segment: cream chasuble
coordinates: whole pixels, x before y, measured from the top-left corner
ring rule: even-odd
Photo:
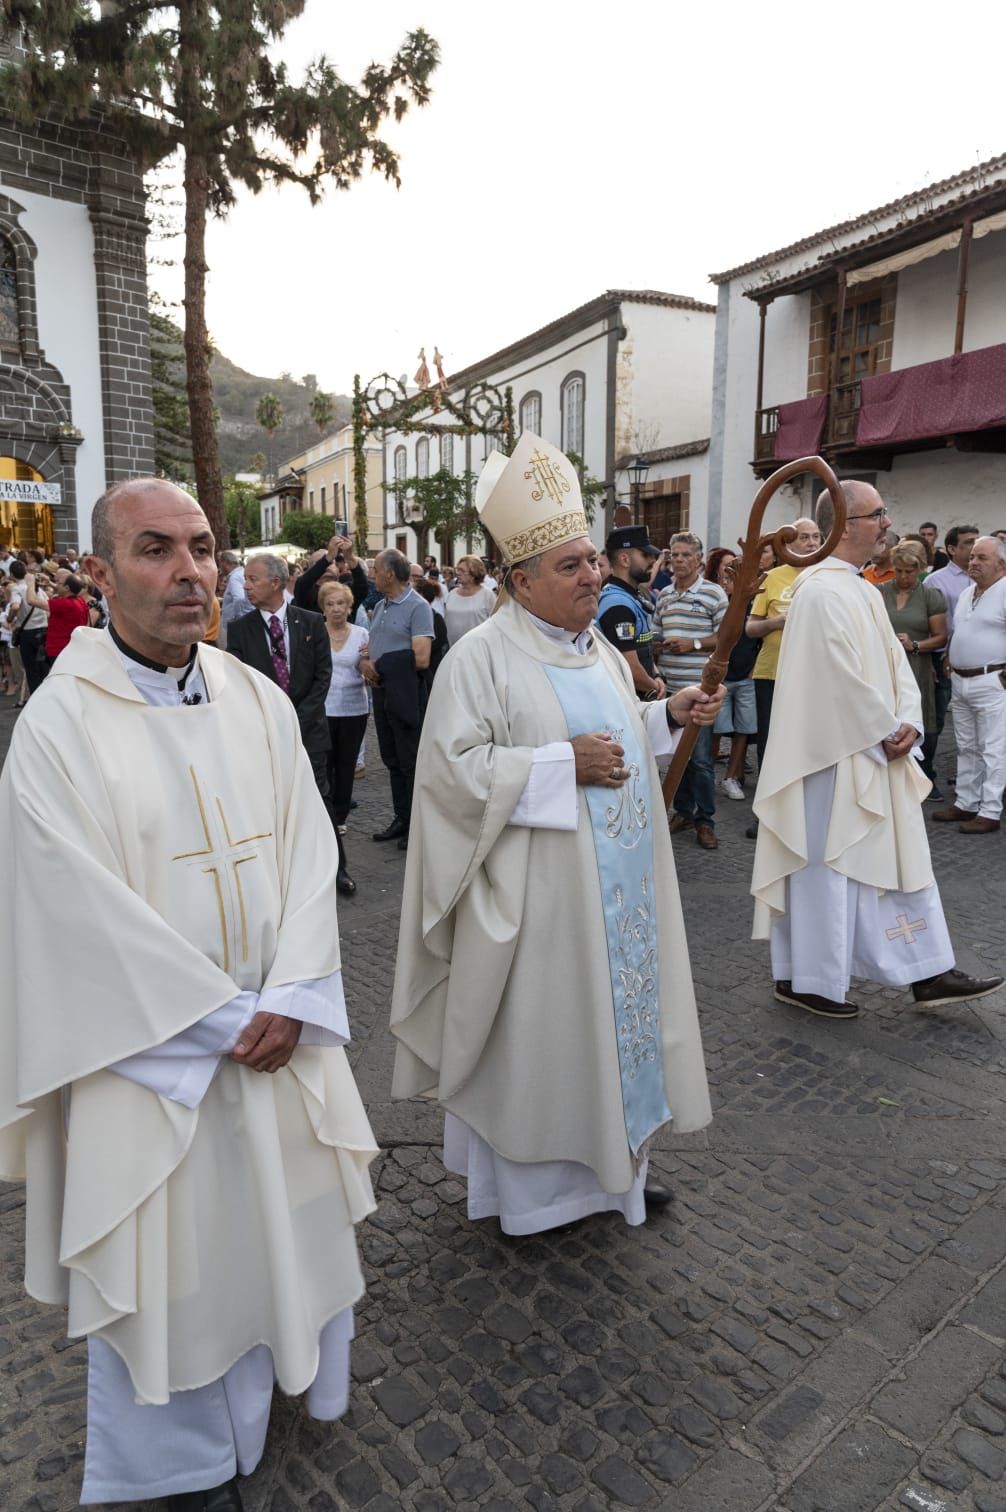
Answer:
[[[755,904],[754,938],[769,938],[772,920],[786,912],[786,878],[808,865],[804,780],[831,767],[835,769],[834,792],[822,859],[828,867],[853,881],[885,891],[913,893],[934,883],[921,803],[931,786],[911,756],[888,763],[880,745],[904,722],[922,730],[921,698],[908,662],[887,617],[881,595],[844,562],[832,558],[805,570],[796,582],[779,660],[768,745],[753,807],[760,822],[752,883]]]
[[[594,1172],[603,1191],[622,1194],[632,1188],[648,1137],[670,1117],[681,1132],[701,1128],[711,1116],[675,873],[655,768],[622,657],[597,637],[585,656],[543,635],[512,600],[455,646],[437,674],[420,746],[392,1014],[392,1032],[398,1040],[392,1095],[434,1097],[500,1155],[516,1163],[574,1161]],[[596,788],[614,815],[593,817],[580,789],[578,828],[571,833],[509,824],[539,748],[567,740],[580,729],[611,723],[600,711],[591,725],[590,688],[599,676],[596,695],[642,751],[637,777],[618,793]],[[609,827],[611,843],[640,822],[652,831],[652,870],[639,880],[649,921],[634,935],[618,937],[616,915],[623,904],[603,879],[595,839]],[[633,1054],[644,1054],[649,1008],[634,1017],[633,993],[646,991],[647,961],[636,961],[632,951],[653,924],[652,977],[659,977],[653,1047],[661,1087],[630,1107],[626,1053],[627,1025]],[[610,953],[606,912],[617,928]]]
[[[30,856],[0,909],[0,950],[12,969],[0,1012],[0,1173],[28,1181],[26,1286],[39,1300],[69,1305],[68,1332],[103,1339],[125,1361],[140,1402],[165,1403],[170,1394],[212,1383],[257,1344],[270,1348],[281,1388],[297,1394],[314,1381],[323,1326],[363,1294],[353,1228],[374,1206],[366,1167],[377,1151],[343,1049],[299,1046],[287,1068],[269,1077],[225,1061],[198,1108],[189,1109],[104,1068],[177,1035],[237,995],[330,976],[340,965],[334,883],[338,855],[289,702],[271,683],[205,645],[197,655],[210,702],[178,709],[149,707],[134,688],[108,636],[79,629],[17,727],[0,785],[0,806],[16,853]],[[66,1135],[61,1089],[72,1086]]]

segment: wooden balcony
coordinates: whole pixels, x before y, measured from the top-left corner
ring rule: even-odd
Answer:
[[[753,469],[762,477],[782,463],[816,451],[847,466],[889,466],[896,455],[950,446],[963,450],[1006,452],[1006,344],[966,352],[874,377],[836,384],[829,390],[826,401],[820,396],[756,410]]]

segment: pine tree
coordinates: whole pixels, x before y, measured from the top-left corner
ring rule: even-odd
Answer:
[[[80,0],[2,0],[6,27],[28,51],[0,68],[0,96],[7,111],[28,122],[54,116],[85,122],[99,115],[146,171],[178,153],[182,160],[185,206],[185,361],[193,456],[198,496],[221,545],[228,541],[209,366],[210,348],[205,317],[205,235],[208,215],[226,215],[241,184],[256,193],[267,183],[297,182],[315,203],[328,182],[344,190],[371,168],[399,183],[399,157],[377,133],[389,115],[399,121],[411,104],[424,105],[430,96],[429,80],[438,60],[438,45],[423,29],[409,34],[388,65],[370,64],[359,87],[346,84],[326,57],[311,62],[300,85],[268,53],[307,0],[103,0],[98,13]]]

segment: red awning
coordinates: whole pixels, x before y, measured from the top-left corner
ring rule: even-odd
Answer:
[[[861,447],[881,446],[1006,425],[1006,344],[1000,344],[862,380],[856,444]]]
[[[827,407],[827,395],[822,395],[780,405],[778,409],[779,422],[776,434],[773,454],[776,461],[786,462],[817,454],[824,428]]]

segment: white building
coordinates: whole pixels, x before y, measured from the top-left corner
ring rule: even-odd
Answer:
[[[344,522],[352,534],[356,529],[356,507],[352,426],[344,425],[281,464],[276,479],[259,495],[261,539],[267,543],[283,540],[284,519],[291,510],[331,516],[333,534],[338,520]],[[376,439],[368,439],[364,446],[366,474],[367,549],[371,553],[383,546],[384,494],[382,483],[382,448]]]
[[[120,143],[106,133],[97,118],[80,127],[47,120],[28,128],[5,118],[0,136],[0,544],[62,552],[69,546],[89,547],[91,506],[110,482],[153,471],[153,433],[145,255],[145,200],[141,174]],[[9,59],[19,52],[8,40],[0,45],[0,58]]]
[[[1006,157],[1001,157],[713,277],[719,287],[707,513],[695,523],[711,544],[733,542],[743,532],[758,479],[791,458],[820,451],[842,477],[864,478],[878,486],[901,533],[932,519],[943,532],[953,524],[972,523],[985,530],[1006,527]],[[772,527],[806,508],[818,487],[809,483],[776,495],[766,524]]]
[[[705,455],[708,445],[715,308],[696,300],[663,292],[612,290],[451,377],[448,392],[457,403],[479,383],[512,390],[516,430],[530,429],[581,459],[585,475],[605,484],[605,496],[591,529],[596,542],[602,543],[616,503],[630,500],[628,464],[642,453],[649,463],[649,477],[640,492],[639,513],[662,543],[671,530],[688,525],[691,496],[705,492]],[[388,479],[426,476],[441,468],[477,476],[496,440],[490,436],[452,436],[443,431],[431,408],[428,435],[388,431],[385,442],[385,474]],[[408,502],[387,491],[386,540],[414,558],[426,552],[408,520]],[[455,542],[436,546],[437,555],[452,556]]]

